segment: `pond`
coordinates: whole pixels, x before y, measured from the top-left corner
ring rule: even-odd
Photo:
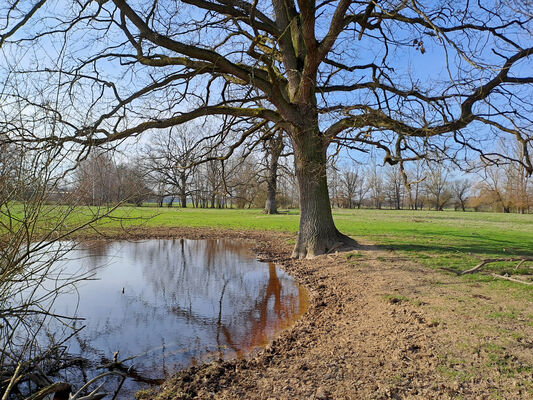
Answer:
[[[79,244],[60,265],[64,271],[80,271],[94,274],[97,279],[81,282],[73,292],[60,295],[54,303],[54,312],[63,315],[76,315],[84,319],[80,324],[86,325],[70,343],[69,352],[91,360],[93,370],[83,371],[89,377],[103,371],[94,368],[109,361],[118,350],[118,360],[134,357],[125,364],[133,366],[132,373],[136,380],[128,379],[120,397],[127,397],[148,382],[154,383],[179,369],[215,358],[242,357],[254,349],[265,345],[278,333],[292,324],[308,309],[307,291],[273,263],[260,263],[245,243],[228,240],[199,240],[173,239],[169,240],[121,241],[96,241]]]

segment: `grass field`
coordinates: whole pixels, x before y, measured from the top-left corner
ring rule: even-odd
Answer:
[[[517,214],[461,212],[449,211],[372,210],[365,209],[357,210],[335,209],[333,213],[336,224],[340,231],[353,237],[395,252],[432,268],[448,268],[460,271],[473,267],[485,258],[506,258],[533,257],[533,214]],[[137,226],[150,227],[210,227],[243,230],[249,229],[279,231],[297,234],[299,215],[298,210],[289,210],[277,215],[265,215],[258,209],[209,209],[153,207],[120,207],[111,213],[111,217],[100,220],[96,225],[98,229],[116,230],[120,228]],[[505,274],[531,274],[531,268],[526,264],[515,270],[516,262],[488,264],[484,271]],[[80,207],[67,220],[74,226],[88,219],[97,210],[87,207]],[[489,275],[478,275],[468,276],[464,279],[494,279]],[[53,220],[52,214],[46,217]]]
[[[364,239],[384,248],[393,250],[414,258],[431,267],[444,267],[460,270],[467,269],[479,263],[479,259],[508,257],[533,256],[533,215],[493,213],[417,211],[401,210],[355,210],[335,209],[334,218],[339,230],[357,239]],[[215,227],[233,229],[251,229],[280,231],[297,233],[299,216],[296,209],[277,215],[265,215],[259,210],[171,208],[141,207],[143,208],[123,207],[111,214],[116,218],[103,220],[98,224],[102,228],[115,228],[122,226],[168,227],[173,226],[196,227]],[[487,269],[502,273],[514,268],[516,263],[500,263],[487,266]]]

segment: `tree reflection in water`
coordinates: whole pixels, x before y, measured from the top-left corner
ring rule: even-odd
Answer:
[[[80,300],[77,315],[86,318],[87,327],[80,332],[77,345],[72,345],[70,350],[98,362],[104,357],[110,359],[115,351],[120,350],[121,358],[137,355],[133,362],[139,374],[154,378],[163,377],[197,360],[206,360],[212,357],[240,357],[256,347],[265,345],[280,330],[290,325],[306,311],[308,304],[306,291],[275,265],[258,262],[245,244],[228,240],[197,240],[176,239],[172,240],[151,240],[139,242],[93,242],[81,244],[73,260],[67,262],[67,267],[79,268],[81,262],[84,268],[95,271],[100,280],[87,282],[78,288]],[[56,303],[56,310],[71,313],[75,294],[62,296]]]

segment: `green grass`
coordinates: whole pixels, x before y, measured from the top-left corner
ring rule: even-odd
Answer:
[[[456,212],[452,211],[366,210],[353,210],[335,209],[334,214],[335,222],[340,231],[356,238],[365,239],[385,249],[389,249],[413,259],[432,268],[444,267],[459,270],[464,270],[477,264],[481,258],[491,258],[533,256],[533,214],[526,215],[494,213]],[[232,229],[250,229],[279,231],[296,233],[298,229],[299,215],[298,210],[290,210],[278,215],[264,215],[261,210],[172,208],[142,207],[121,207],[113,212],[111,219],[107,218],[97,224],[99,229],[105,228],[114,229],[124,226],[171,227],[177,226],[190,227],[214,227]],[[515,274],[531,271],[526,263],[519,271],[514,271],[515,263],[498,263],[485,266],[484,271]],[[68,220],[72,225],[87,219],[95,209],[85,207],[80,209]],[[511,283],[499,282],[496,286],[505,286]],[[486,281],[492,281],[493,277],[485,276]]]
[[[463,270],[477,264],[479,258],[533,256],[533,215],[443,211],[349,210],[334,210],[334,219],[340,231],[356,238],[363,238],[385,248],[401,252],[411,256],[431,267],[445,267]],[[147,226],[158,226],[217,227],[235,229],[252,229],[297,232],[299,216],[297,209],[278,215],[263,215],[260,210],[213,209],[141,208],[123,207],[115,212],[113,216],[134,218],[126,222],[132,225],[143,224]],[[497,272],[513,272],[514,264],[501,263],[487,266]],[[109,227],[118,226],[119,221],[107,221],[104,225]]]

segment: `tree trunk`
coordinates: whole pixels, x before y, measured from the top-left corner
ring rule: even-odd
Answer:
[[[315,133],[317,131],[310,129],[292,133],[296,176],[298,181],[300,208],[300,219],[298,237],[292,256],[294,258],[310,258],[327,253],[341,247],[355,245],[355,241],[339,232],[334,225],[326,177],[326,150],[327,146],[323,138]]]
[[[181,184],[180,193],[180,201],[182,209],[187,207],[187,195],[186,189],[187,181],[187,177],[184,171],[183,170],[180,174],[180,186]]]
[[[266,145],[267,151],[267,164],[268,168],[267,185],[267,196],[265,204],[264,213],[269,214],[278,214],[276,198],[277,186],[278,166],[279,158],[283,149],[283,131],[278,130],[275,135],[268,140]]]
[[[278,214],[276,199],[276,178],[273,178],[273,180],[271,180],[271,176],[269,175],[267,183],[267,197],[266,199],[264,213],[269,214]]]

